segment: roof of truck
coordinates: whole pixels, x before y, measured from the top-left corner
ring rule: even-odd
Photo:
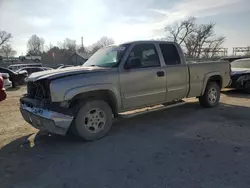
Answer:
[[[123,43],[122,43],[119,45],[126,44],[141,43],[153,43],[151,42],[156,43],[173,43],[171,44],[176,43],[171,41],[157,40],[139,40],[137,41],[131,41]]]

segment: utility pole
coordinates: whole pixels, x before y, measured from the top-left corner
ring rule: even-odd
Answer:
[[[83,37],[81,37],[81,46],[83,49]]]

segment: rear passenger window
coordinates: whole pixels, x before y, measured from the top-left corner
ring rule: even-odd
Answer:
[[[135,58],[140,58],[142,63],[142,64],[141,68],[150,67],[159,67],[160,65],[160,63],[159,59],[158,54],[154,45],[155,44],[139,44],[135,46],[130,53],[128,59]]]
[[[170,44],[160,44],[160,48],[163,55],[164,59],[166,65],[177,65],[181,63],[179,54],[175,46],[176,45]]]

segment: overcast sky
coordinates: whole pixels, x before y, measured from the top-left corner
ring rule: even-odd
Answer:
[[[155,38],[164,36],[164,26],[185,18],[192,16],[198,17],[198,23],[204,23],[215,22],[217,35],[224,35],[228,38],[224,46],[230,48],[234,46],[250,46],[250,0],[128,0],[124,1],[120,0],[0,0],[0,30],[4,30],[12,33],[14,37],[12,43],[14,49],[18,51],[18,55],[25,54],[27,50],[26,45],[28,39],[33,33],[45,39],[46,44],[50,43],[57,45],[58,41],[62,41],[67,37],[76,40],[79,45],[81,42],[81,36],[83,36],[85,46],[95,42],[102,36],[108,36],[113,38],[117,43],[134,40],[139,40]]]

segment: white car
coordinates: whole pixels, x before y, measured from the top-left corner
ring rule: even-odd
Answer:
[[[41,59],[41,56],[34,56],[27,54],[29,55],[23,56],[22,56],[19,58],[23,61],[24,60],[30,60],[37,61],[41,61],[42,57]]]
[[[12,83],[9,79],[9,74],[7,73],[0,73],[2,75],[4,84],[4,88],[7,89],[11,87],[12,87]]]

